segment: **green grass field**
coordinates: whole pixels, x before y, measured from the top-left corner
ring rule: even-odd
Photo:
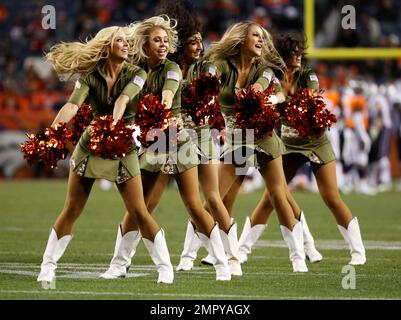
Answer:
[[[318,248],[325,258],[320,264],[308,264],[309,274],[293,274],[288,257],[288,250],[284,245],[275,215],[269,220],[269,225],[247,263],[243,265],[244,275],[229,282],[215,282],[214,269],[199,264],[206,251],[201,249],[194,270],[175,274],[174,285],[160,285],[156,283],[157,273],[143,244],[139,245],[128,279],[98,280],[98,275],[107,269],[114,247],[117,226],[125,211],[117,190],[103,191],[96,184],[85,210],[75,227],[73,239],[58,266],[56,290],[45,290],[36,280],[50,227],[56,218],[63,204],[67,186],[66,181],[43,181],[1,182],[0,187],[0,300],[11,299],[189,299],[233,300],[242,299],[256,300],[261,299],[401,299],[401,198],[399,193],[386,193],[371,197],[352,194],[343,197],[359,220],[367,252],[367,265],[355,267],[356,277],[355,289],[342,289],[342,278],[347,275],[341,271],[350,258],[348,249],[337,228],[334,219],[318,195],[300,192],[295,193],[295,197],[304,209]],[[178,264],[183,242],[187,216],[176,189],[169,187],[154,215],[165,231],[173,265]],[[239,235],[242,228],[245,216],[250,214],[261,195],[261,191],[239,196],[235,207],[235,217],[239,225]]]

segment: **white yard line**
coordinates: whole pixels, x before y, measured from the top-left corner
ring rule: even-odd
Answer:
[[[58,276],[62,278],[87,279],[95,279],[108,268],[109,264],[105,263],[59,263]],[[12,262],[0,262],[0,274],[11,274],[25,276],[36,277],[40,267],[39,261],[36,263]],[[401,242],[393,241],[376,241],[368,240],[364,242],[366,250],[401,250]],[[321,240],[316,242],[317,248],[324,250],[349,250],[345,242],[340,240]],[[144,277],[150,275],[150,272],[155,272],[155,267],[153,264],[143,265],[136,265],[135,261],[130,270],[129,277]],[[288,271],[283,268],[277,271],[253,272],[247,270],[246,274],[251,277],[266,276],[299,276],[298,274],[292,273],[288,265]],[[259,240],[255,247],[255,253],[261,248],[287,248],[285,242],[278,240]],[[210,274],[214,274],[213,268],[205,266],[195,266],[190,274],[195,275]],[[288,256],[281,256],[257,255],[253,254],[249,259],[255,259],[288,260]],[[7,254],[12,255],[17,253],[21,256],[21,252],[9,251],[1,251],[0,254]],[[314,276],[327,276],[333,273],[319,273],[309,272]],[[346,263],[348,256],[341,258],[336,258],[335,261]],[[376,257],[375,261],[387,261],[392,259],[388,258]],[[25,251],[26,254],[37,255],[39,252],[31,251]],[[357,276],[364,277],[370,276],[359,272]],[[95,253],[91,255],[107,255],[100,253]],[[136,257],[144,257],[148,255],[142,254]],[[334,261],[333,257],[326,260]],[[83,256],[75,254],[69,256]],[[185,272],[176,274],[187,274]],[[85,254],[85,256],[90,256],[90,254]]]
[[[72,263],[59,263],[58,266],[58,270],[70,269],[74,270],[78,269],[101,270],[107,269],[109,266],[109,264],[98,264],[84,263],[80,264]],[[3,268],[39,268],[41,264],[37,263],[23,263],[19,262],[15,263],[9,262],[5,262],[7,263],[0,263],[0,271],[2,267]],[[155,265],[136,265],[134,264],[130,267],[137,269],[144,269],[155,268]]]
[[[30,294],[37,295],[35,294],[52,295],[78,295],[101,296],[117,296],[150,297],[185,297],[194,299],[205,298],[228,298],[235,299],[233,298],[250,299],[266,299],[267,296],[255,295],[248,295],[216,294],[201,294],[179,293],[156,293],[134,292],[104,292],[82,291],[69,291],[47,290],[0,290],[0,294]],[[274,299],[319,299],[323,300],[327,299],[330,300],[351,300],[355,299],[368,300],[393,300],[393,298],[373,297],[343,297],[339,296],[333,297],[307,296],[278,296],[280,297],[273,296]]]
[[[366,250],[401,250],[401,241],[387,241],[365,240],[364,243]],[[320,240],[315,240],[315,244],[318,249],[327,250],[349,250],[347,243],[343,240]],[[258,240],[254,247],[257,248],[283,248],[287,249],[286,243],[282,240]],[[4,250],[0,251],[0,255],[11,255],[13,254],[24,255],[39,254],[35,251],[12,251]],[[112,256],[112,252],[108,253],[88,252],[84,256]],[[140,253],[135,255],[138,257],[144,257],[149,255],[144,253]],[[177,257],[181,255],[178,253],[173,253],[169,255],[172,257]],[[73,257],[82,256],[78,254],[72,254],[68,254]],[[74,243],[84,242],[82,241],[76,241]]]
[[[36,251],[0,251],[0,255],[15,255],[16,253],[19,255],[36,255],[39,253],[40,255],[43,254]],[[112,257],[114,253],[97,253],[85,252],[84,256],[95,256]],[[68,254],[69,257],[81,257],[82,255],[83,254],[69,253]],[[149,254],[143,253],[135,254],[136,257],[149,257]],[[177,253],[177,254],[172,253],[171,252],[170,257],[180,257],[181,255]]]
[[[385,241],[365,240],[364,245],[366,250],[401,250],[401,241]],[[318,249],[329,250],[335,250],[348,249],[347,243],[343,240],[319,240],[315,240],[315,244]],[[281,240],[259,240],[255,245],[255,247],[260,247],[283,248],[288,248],[285,242]]]
[[[246,276],[250,277],[273,276],[291,276],[295,277],[304,276],[329,276],[333,273],[311,272],[308,274],[302,274],[291,272],[290,267],[288,272],[277,271],[275,272],[257,272],[247,271]],[[102,272],[96,271],[81,271],[77,270],[74,272],[67,272],[60,270],[57,271],[57,278],[80,279],[98,279],[101,273],[103,273],[106,269],[102,269]],[[39,273],[39,268],[37,268],[37,271],[22,270],[8,269],[0,269],[0,274],[21,275],[26,276],[37,277]],[[196,269],[189,272],[175,272],[176,276],[182,275],[184,276],[189,274],[192,275],[214,275],[215,271],[211,268],[210,271]],[[130,271],[127,276],[127,278],[132,278],[150,276],[152,273],[136,272],[132,272],[130,268]],[[358,273],[358,277],[370,276]],[[147,269],[147,271],[153,271],[148,269]]]
[[[62,278],[69,279],[99,279],[101,272],[92,272],[84,271],[80,272],[64,273],[60,271],[58,275],[57,276],[58,279]],[[19,275],[35,277],[35,279],[38,275],[38,272],[19,270],[0,270],[0,274],[4,274]],[[151,274],[149,273],[135,273],[132,272],[128,273],[127,278],[133,278],[149,276]],[[106,270],[104,268],[103,272]]]
[[[58,278],[79,279],[98,279],[101,273],[106,272],[108,265],[90,264],[64,264],[60,263],[58,267],[57,272]],[[24,276],[37,277],[40,268],[39,264],[31,263],[0,263],[0,274],[20,275]],[[290,266],[288,266],[288,271],[282,268],[275,271],[271,268],[272,271],[255,271],[246,271],[246,276],[249,277],[274,276],[289,276],[296,277],[305,276],[305,277],[312,276],[314,277],[319,276],[325,277],[334,275],[332,272],[318,272],[312,271],[306,274],[292,273]],[[153,265],[132,265],[127,277],[132,278],[150,276],[151,272],[155,273],[157,268]],[[174,273],[179,276],[196,275],[214,275],[215,273],[214,268],[207,266],[196,266],[194,269],[188,272],[176,272]],[[358,272],[358,277],[368,277],[373,276],[370,274]],[[376,275],[376,277],[386,277],[387,273],[382,275]]]
[[[0,255],[11,255],[15,254],[22,255],[37,255],[39,252],[40,256],[42,254],[41,252],[33,251],[0,251]],[[95,253],[85,252],[84,256],[110,256],[110,257],[114,254],[110,253]],[[68,253],[68,256],[74,257],[78,256],[82,256],[82,254],[80,254]],[[144,254],[142,255],[136,255],[139,256],[149,256]]]
[[[46,228],[42,228],[22,227],[0,227],[0,232],[17,232],[15,233],[22,232],[38,232],[43,233]],[[83,229],[78,231],[81,231],[79,232],[94,233],[108,233],[112,232],[111,229]]]

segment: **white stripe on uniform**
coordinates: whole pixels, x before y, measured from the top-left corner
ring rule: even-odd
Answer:
[[[167,79],[171,79],[174,80],[179,81],[179,74],[177,72],[173,71],[168,71],[167,74]]]
[[[142,89],[144,85],[145,81],[141,77],[137,76],[136,75],[133,81],[134,85],[135,84]]]

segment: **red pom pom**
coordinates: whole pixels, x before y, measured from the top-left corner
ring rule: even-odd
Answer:
[[[83,104],[78,110],[75,116],[73,117],[72,122],[71,138],[70,139],[73,145],[77,144],[82,134],[93,119],[92,109],[91,105],[85,104]]]
[[[248,89],[244,89],[237,94],[234,109],[234,116],[238,127],[244,130],[247,129],[253,129],[255,140],[259,140],[267,135],[271,135],[274,129],[276,123],[279,119],[279,114],[277,111],[276,106],[268,102],[269,97],[273,92],[274,88],[267,90],[263,93],[261,92],[257,92],[252,88]]]
[[[166,109],[166,106],[159,101],[158,97],[152,94],[148,94],[139,102],[138,109],[135,116],[135,124],[139,127],[141,132],[138,139],[143,146],[147,147],[155,141],[150,138],[148,141],[147,138],[148,132],[152,129],[159,129],[163,131],[167,129],[169,125],[169,119],[173,117],[173,115],[170,109]]]
[[[90,138],[89,147],[93,154],[101,157],[105,159],[113,159],[123,157],[127,154],[134,144],[133,133],[133,129],[129,126],[125,125],[124,120],[120,119],[114,126],[112,115],[103,116],[96,120],[89,131]]]
[[[313,95],[309,93],[308,89],[300,89],[294,93],[289,101],[285,104],[285,116],[290,125],[297,130],[301,138],[312,137],[319,137],[324,133],[325,129],[330,127],[334,123],[336,123],[336,117],[327,109],[322,97],[319,95]]]
[[[221,112],[219,111],[218,111],[213,114],[209,116],[209,122],[208,120],[211,129],[216,129],[219,131],[220,131],[224,130],[225,126],[225,121],[223,116]]]
[[[50,127],[37,134],[26,134],[29,139],[26,143],[20,145],[21,150],[30,165],[37,162],[43,162],[47,170],[57,167],[57,162],[61,159],[65,159],[69,151],[66,146],[66,141],[70,138],[70,134],[65,123],[61,123],[52,128]]]
[[[187,115],[191,116],[192,120],[198,126],[205,124],[205,118],[214,115],[219,112],[219,106],[217,97],[220,89],[220,80],[216,76],[209,73],[210,74],[202,74],[191,82],[182,92],[182,109]]]

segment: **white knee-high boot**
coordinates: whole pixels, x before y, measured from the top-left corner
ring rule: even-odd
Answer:
[[[260,237],[266,228],[268,224],[258,224],[252,227],[251,226],[251,222],[249,217],[246,217],[245,223],[239,240],[239,257],[241,264],[247,261],[248,256],[251,252],[254,245]]]
[[[323,258],[319,251],[316,248],[314,244],[314,239],[311,233],[307,224],[305,216],[303,211],[302,210],[300,216],[299,220],[302,224],[304,240],[304,246],[306,257],[311,263],[313,263],[320,262]]]
[[[208,254],[205,258],[201,259],[201,263],[205,265],[209,265],[211,266],[215,264],[216,263],[216,259],[210,254]],[[234,218],[231,217],[230,220],[230,221],[231,226],[234,222]]]
[[[45,251],[43,255],[43,260],[41,265],[41,269],[37,279],[38,282],[46,281],[47,282],[51,282],[55,280],[55,271],[57,267],[57,263],[64,253],[67,247],[73,236],[71,235],[66,235],[60,239],[57,238],[56,232],[53,227],[50,233]]]
[[[109,269],[104,273],[100,275],[101,278],[106,279],[113,279],[126,277],[129,268],[131,264],[131,260],[135,253],[141,238],[140,232],[136,230],[128,232],[122,237],[121,225],[118,225],[117,235],[113,257],[111,261]]]
[[[224,250],[224,248],[219,231],[218,224],[216,224],[213,228],[211,232],[209,237],[208,237],[202,233],[198,232],[197,233],[202,243],[207,250],[209,254],[214,257],[216,262],[215,261],[214,266],[216,273],[216,281],[227,281],[231,280],[231,273],[229,267],[228,260]]]
[[[174,273],[170,258],[169,252],[167,246],[163,229],[160,229],[157,233],[155,237],[153,242],[143,237],[143,241],[151,257],[157,268],[158,274],[158,278],[157,283],[165,283],[169,284],[173,283],[174,277]]]
[[[204,265],[208,265],[211,266],[215,264],[216,263],[216,259],[210,254],[207,255],[207,256],[201,259],[201,263]]]
[[[190,219],[187,224],[186,234],[184,242],[184,247],[181,256],[179,264],[176,268],[177,271],[190,271],[193,267],[193,263],[197,256],[197,253],[201,245],[201,242],[198,236],[196,235],[194,227]]]
[[[350,249],[351,257],[350,265],[361,265],[365,264],[366,260],[365,250],[362,239],[358,221],[355,216],[350,222],[347,229],[339,225],[338,224],[338,228],[344,238],[348,244]]]
[[[293,268],[293,272],[308,272],[308,270],[305,261],[304,241],[303,236],[303,230],[301,222],[297,222],[291,231],[286,227],[280,224],[280,227],[283,237],[289,249],[289,256],[292,263]]]
[[[233,223],[227,233],[220,229],[219,230],[221,238],[223,243],[224,249],[228,259],[231,275],[238,276],[242,276],[242,271],[241,266],[239,261],[239,257],[238,246],[239,248],[237,233],[237,223]]]

